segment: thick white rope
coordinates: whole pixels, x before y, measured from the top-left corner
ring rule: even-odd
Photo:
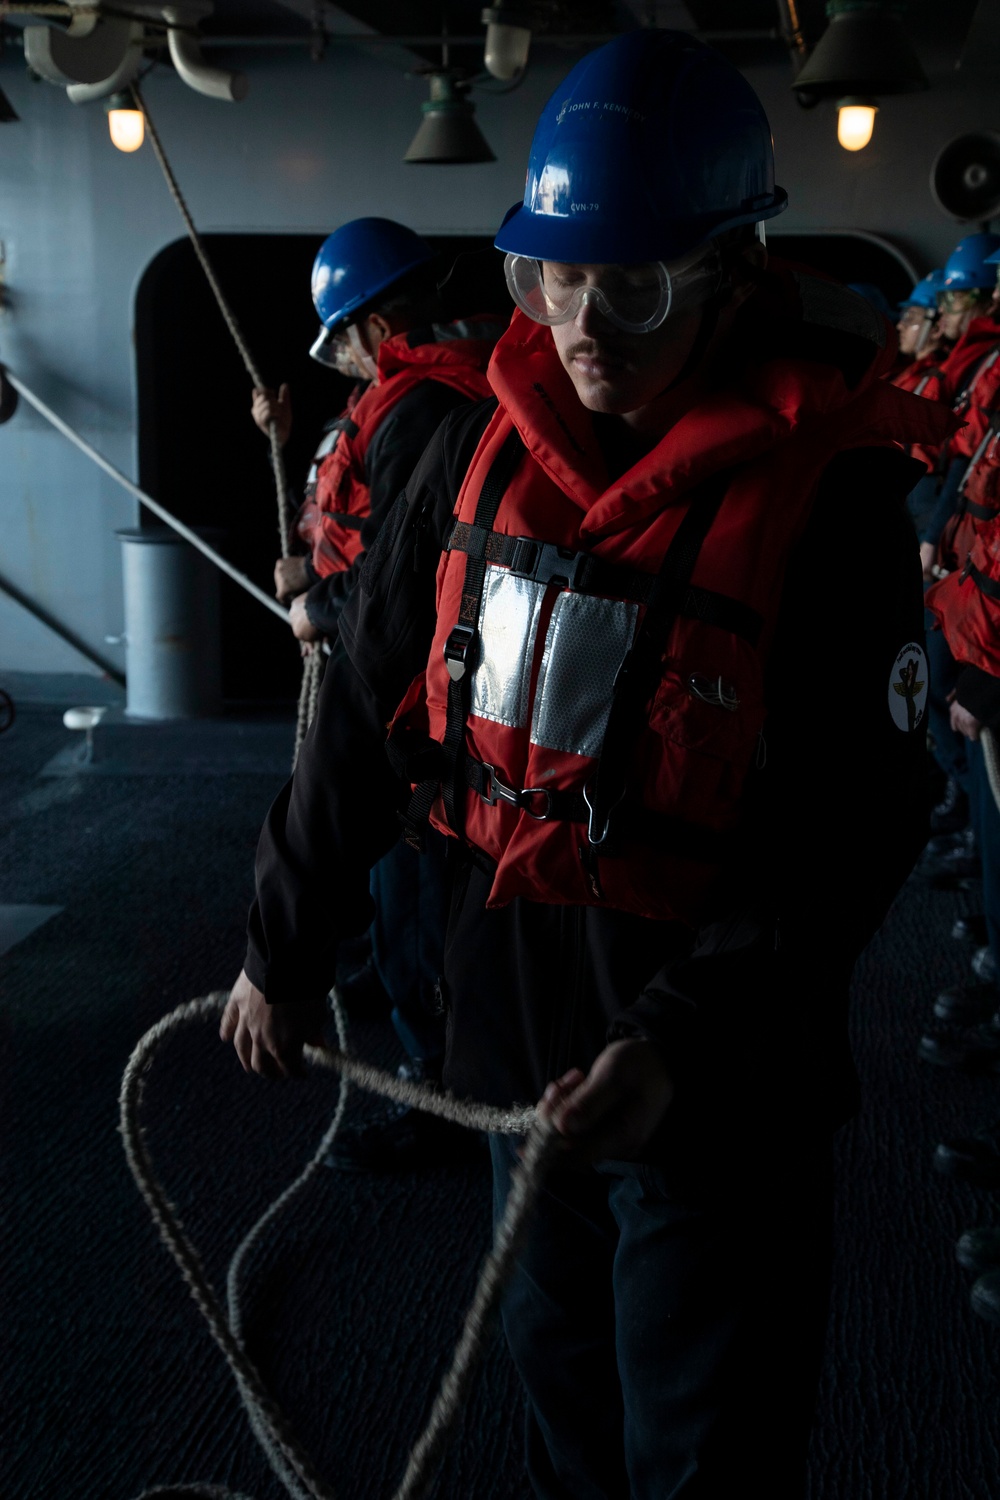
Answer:
[[[983,726],[980,737],[989,786],[993,795],[997,808],[1000,809],[1000,758],[995,731],[989,727]]]
[[[404,1477],[392,1500],[421,1500],[427,1489],[472,1379],[504,1287],[512,1271],[524,1230],[556,1146],[556,1133],[529,1108],[504,1110],[458,1101],[441,1092],[387,1073],[347,1055],[343,1017],[334,1002],[339,1050],[305,1048],[310,1063],[337,1071],[342,1084],[334,1118],[305,1169],[268,1209],[240,1244],[228,1268],[228,1319],[207,1280],[198,1255],[154,1171],[140,1120],[145,1080],[158,1049],[173,1032],[219,1014],[228,999],[228,992],[216,992],[173,1010],[141,1038],[125,1070],[120,1098],[121,1130],[129,1166],[160,1233],[234,1375],[253,1429],[273,1468],[293,1500],[336,1500],[298,1443],[286,1419],[244,1349],[238,1282],[247,1256],[267,1226],[313,1179],[343,1118],[348,1081],[406,1106],[418,1108],[472,1129],[527,1136],[523,1159],[513,1175],[511,1190],[452,1359],[423,1432],[410,1453]],[[172,1493],[232,1500],[246,1500],[211,1486],[178,1486]],[[147,1491],[142,1500],[167,1491]]]
[[[221,287],[138,85],[133,83],[131,90],[136,106],[143,114],[151,145],[173,199],[187,231],[195,253],[246,370],[255,388],[263,388],[264,383],[242,331]],[[289,557],[291,542],[291,507],[282,450],[276,423],[271,421],[268,428],[277,499],[278,524],[282,557]],[[303,674],[298,703],[293,768],[316,707],[322,664],[317,651],[303,657]]]
[[[287,625],[289,621],[288,611],[217,552],[194,531],[183,523],[114,466],[5,366],[3,376],[50,425],[73,444],[118,484],[211,561],[216,566]]]

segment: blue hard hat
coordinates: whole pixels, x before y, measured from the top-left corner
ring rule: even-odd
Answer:
[[[582,263],[632,263],[676,258],[725,230],[775,217],[787,207],[787,194],[774,184],[771,132],[761,103],[740,72],[719,53],[685,33],[646,28],[627,32],[585,57],[569,74],[546,104],[533,137],[523,202],[509,211],[495,240],[498,250],[530,258]]]
[[[314,305],[325,327],[330,330],[385,292],[406,275],[434,258],[434,250],[419,236],[406,226],[385,218],[367,217],[348,222],[329,236],[320,247],[312,268],[311,288]]]
[[[876,285],[872,283],[850,283],[846,285],[847,289],[862,297],[879,312],[892,321],[895,317],[891,305],[883,291]]]
[[[938,293],[943,289],[945,273],[943,268],[935,268],[913,287],[909,297],[905,299],[899,304],[900,310],[910,307],[918,307],[927,309],[936,308]]]
[[[992,289],[996,283],[995,262],[991,262],[990,257],[1000,249],[1000,234],[981,232],[964,237],[955,248],[945,263],[942,290],[965,290]]]
[[[984,258],[984,265],[1000,265],[1000,249],[998,249]]]

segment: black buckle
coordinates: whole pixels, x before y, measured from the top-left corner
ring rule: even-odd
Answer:
[[[533,820],[544,821],[550,817],[552,802],[550,789],[537,787],[522,789],[517,789],[506,784],[499,778],[493,765],[489,763],[481,763],[481,769],[486,778],[486,788],[479,788],[479,795],[489,806],[495,806],[498,801],[504,802],[518,810],[524,810]],[[535,811],[526,799],[534,799],[540,797],[544,800],[543,810]]]
[[[511,572],[542,584],[561,582],[569,589],[579,589],[584,568],[591,558],[587,552],[576,552],[549,542],[542,542],[529,538],[518,538],[510,568]]]
[[[454,627],[447,638],[443,653],[449,677],[456,682],[462,679],[471,664],[471,654],[477,638],[477,632],[474,627],[460,624]]]

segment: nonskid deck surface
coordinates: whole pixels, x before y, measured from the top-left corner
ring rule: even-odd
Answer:
[[[62,907],[0,956],[0,1181],[4,1356],[0,1364],[0,1428],[4,1500],[129,1498],[148,1485],[197,1480],[225,1483],[266,1500],[284,1495],[251,1437],[228,1373],[159,1242],[130,1180],[117,1133],[116,1091],[126,1058],[140,1033],[174,1004],[228,983],[239,967],[257,829],[281,777],[267,773],[37,777],[68,741],[59,710],[28,705],[0,744],[0,906]],[[934,1142],[1000,1116],[1000,1084],[918,1064],[915,1049],[936,989],[963,976],[964,955],[947,937],[968,896],[934,895],[914,880],[858,971],[853,1029],[868,1105],[840,1142],[838,1274],[812,1471],[811,1500],[967,1500],[996,1493],[1000,1332],[974,1318],[952,1247],[962,1228],[1000,1221],[1000,1202],[931,1174]],[[390,1491],[451,1347],[488,1237],[489,1189],[486,1168],[473,1165],[393,1181],[322,1174],[314,1191],[272,1230],[249,1268],[246,1299],[252,1351],[322,1470],[345,1500],[379,1500]],[[228,1257],[261,1210],[298,1171],[334,1108],[330,1077],[279,1087],[244,1078],[230,1050],[189,1032],[169,1045],[150,1084],[146,1120],[160,1174],[221,1291]],[[519,1393],[502,1346],[493,1345],[443,1473],[439,1500],[521,1500]],[[389,1065],[397,1056],[389,1027],[377,1023],[354,1032],[356,1048]]]

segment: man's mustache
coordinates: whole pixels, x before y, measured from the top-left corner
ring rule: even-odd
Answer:
[[[578,357],[582,357],[619,362],[623,362],[623,355],[612,345],[597,342],[591,339],[584,339],[570,346],[565,357],[570,361]]]

